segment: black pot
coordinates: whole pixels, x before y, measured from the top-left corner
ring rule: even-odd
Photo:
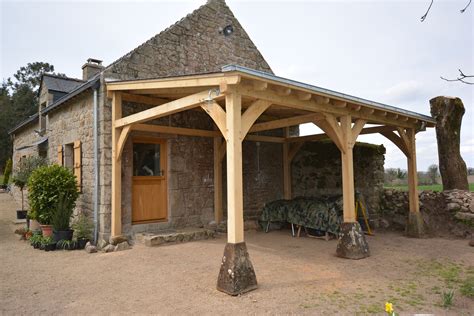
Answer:
[[[52,243],[44,245],[44,250],[47,251],[54,251],[56,248],[56,243]]]
[[[53,238],[55,242],[57,242],[61,240],[72,240],[74,230],[69,230],[59,231],[53,230]]]
[[[16,213],[17,211],[16,217],[17,215],[17,219],[26,219],[27,215],[27,211],[25,210],[17,210]]]
[[[80,238],[82,239],[77,239],[77,249],[84,249],[85,247],[85,246],[89,240],[90,239],[84,239]]]
[[[36,250],[37,249],[41,246],[40,245],[39,243],[33,243],[32,247],[33,246]]]

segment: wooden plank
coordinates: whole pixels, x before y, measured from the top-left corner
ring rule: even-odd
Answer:
[[[280,143],[285,143],[285,138],[281,137],[266,136],[262,135],[247,134],[244,140],[249,141],[265,142]]]
[[[63,146],[61,145],[59,145],[57,149],[57,155],[58,165],[63,166],[64,166],[64,161]]]
[[[132,125],[127,125],[121,130],[120,135],[118,140],[117,149],[117,155],[116,159],[121,159],[123,150],[128,136],[131,130]]]
[[[214,101],[215,102],[206,102],[202,104],[201,103],[201,108],[210,116],[215,123],[219,129],[223,137],[226,138],[226,113],[218,103]]]
[[[351,144],[353,147],[356,142],[357,138],[363,129],[363,128],[367,121],[366,120],[358,119],[354,124],[352,128],[352,131]]]
[[[226,94],[226,103],[228,138],[226,143],[227,149],[227,201],[228,205],[227,212],[227,223],[228,227],[227,231],[228,243],[236,244],[244,241],[243,216],[243,202],[242,157],[241,122],[241,96],[237,93]]]
[[[241,133],[242,133],[241,137],[245,137],[250,129],[254,123],[258,118],[271,104],[272,103],[265,100],[258,100],[254,102],[245,110],[245,111],[242,116],[241,129]]]
[[[209,95],[209,91],[207,90],[201,92],[184,97],[167,103],[162,105],[157,106],[123,118],[118,119],[115,123],[115,127],[122,127],[126,125],[139,123],[155,119],[161,117],[170,115],[176,113],[194,108],[199,107]],[[219,99],[224,96],[220,94],[213,99]]]
[[[415,140],[416,133],[414,129],[406,129],[406,136],[408,140],[409,144],[408,150],[409,154],[407,161],[408,165],[408,176],[409,198],[409,212],[419,212],[419,199],[417,187],[418,187],[417,171],[416,156],[416,138]]]
[[[223,219],[223,211],[222,196],[223,192],[222,185],[223,181],[222,176],[222,159],[219,151],[221,147],[223,142],[221,137],[214,137],[214,180],[214,211],[215,221],[218,225]]]
[[[122,160],[118,156],[117,148],[120,134],[120,131],[115,124],[122,115],[122,105],[121,92],[114,92],[112,98],[112,173],[111,196],[111,235],[116,236],[121,235],[122,231],[121,210],[121,164]]]
[[[75,141],[73,147],[74,163],[73,170],[74,174],[76,177],[76,185],[78,192],[82,192],[82,163],[81,142],[82,141],[79,140]]]
[[[116,82],[107,82],[107,91],[135,90],[164,89],[171,88],[178,88],[201,87],[218,86],[224,82],[229,85],[233,85],[240,82],[240,75],[218,75],[215,74],[211,75],[204,75],[181,77],[159,79],[139,80]]]
[[[296,137],[290,137],[286,139],[287,142],[294,143],[313,141],[318,141],[327,139],[331,139],[326,135],[328,134],[315,134],[313,135],[302,136]],[[387,126],[377,126],[373,127],[363,128],[359,135],[366,134],[370,134],[384,132],[390,132],[396,129],[395,127]]]
[[[355,209],[354,185],[353,162],[353,150],[348,141],[346,140],[352,140],[353,137],[351,116],[342,116],[340,119],[340,124],[341,132],[345,141],[343,145],[345,150],[341,151],[342,169],[343,212],[343,222],[356,222]]]
[[[197,129],[182,128],[176,127],[165,126],[148,124],[133,124],[131,129],[137,131],[152,132],[157,133],[172,134],[190,136],[211,137],[215,137],[220,136],[220,132],[218,131],[203,130]]]
[[[256,132],[270,130],[285,127],[297,125],[305,123],[312,122],[317,119],[323,117],[319,114],[305,114],[307,115],[302,115],[284,119],[276,120],[255,124],[250,128],[249,132]]]

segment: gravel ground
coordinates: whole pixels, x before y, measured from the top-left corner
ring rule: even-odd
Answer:
[[[247,232],[246,237],[250,255],[258,278],[259,288],[255,291],[236,297],[231,297],[215,289],[220,260],[225,244],[225,236],[212,240],[150,248],[136,244],[131,250],[114,253],[87,254],[83,251],[63,251],[47,252],[36,250],[13,234],[14,228],[12,221],[16,207],[8,194],[0,193],[0,315],[21,314],[192,314],[327,314],[382,313],[387,300],[393,301],[395,310],[402,313],[470,314],[474,309],[474,300],[462,296],[458,289],[463,279],[469,274],[474,274],[474,252],[465,240],[427,239],[409,239],[394,233],[380,233],[368,239],[373,256],[363,260],[354,261],[335,257],[336,240],[326,241],[307,238],[291,238],[289,231],[269,232]],[[441,292],[450,287],[455,288],[454,305],[450,310],[441,307]]]

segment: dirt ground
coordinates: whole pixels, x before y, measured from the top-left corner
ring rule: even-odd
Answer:
[[[474,248],[470,248],[466,240],[426,239],[409,239],[394,233],[380,233],[368,239],[372,255],[366,259],[355,261],[335,257],[336,240],[326,241],[307,238],[292,238],[289,231],[246,233],[247,244],[259,283],[259,289],[233,298],[215,289],[219,265],[225,242],[225,236],[212,240],[150,248],[136,244],[131,250],[114,253],[88,254],[84,251],[64,251],[46,252],[34,249],[15,235],[12,223],[16,207],[7,193],[0,193],[0,314],[137,314],[328,314],[383,313],[385,301],[392,301],[396,312],[403,313],[471,314],[474,310],[474,300],[462,296],[458,288],[465,277],[474,274]],[[441,307],[441,293],[449,288],[455,289],[454,306],[449,309]]]

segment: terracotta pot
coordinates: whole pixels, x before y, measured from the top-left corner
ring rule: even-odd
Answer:
[[[30,219],[30,224],[29,228],[31,231],[35,231],[41,229],[41,227],[38,221],[36,220]]]
[[[41,228],[43,237],[48,237],[52,236],[53,231],[52,230],[52,225],[41,225]]]

